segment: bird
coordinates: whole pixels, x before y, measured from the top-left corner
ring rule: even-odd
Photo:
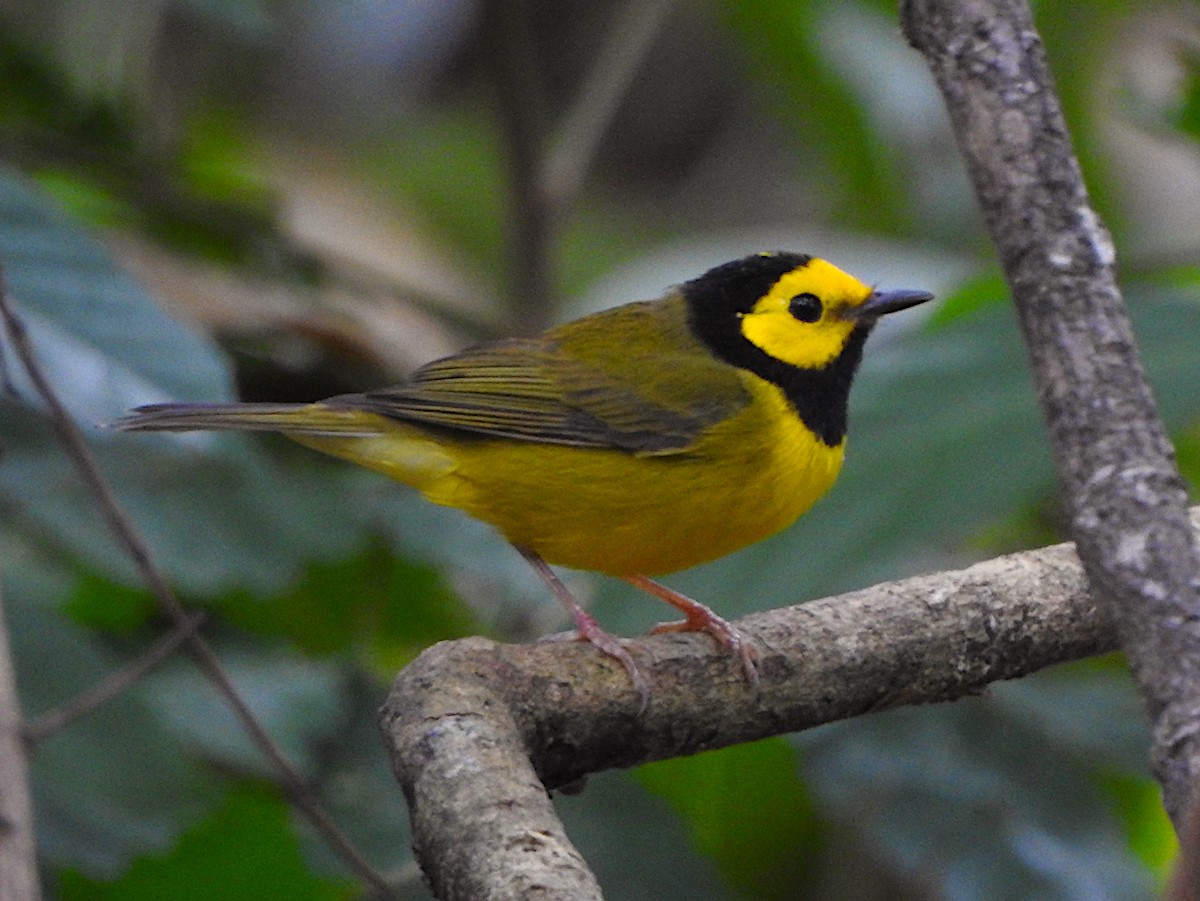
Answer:
[[[759,687],[758,650],[737,628],[708,607],[652,579],[730,554],[789,526],[831,488],[844,462],[849,391],[870,332],[881,317],[932,300],[928,290],[877,290],[819,257],[793,252],[759,252],[709,269],[652,300],[627,303],[549,329],[539,335],[490,341],[425,364],[399,385],[307,403],[161,403],[139,406],[110,425],[125,431],[241,430],[279,432],[296,442],[384,474],[419,491],[428,501],[457,509],[494,527],[525,558],[574,619],[575,634],[624,666],[645,707],[649,689],[624,641],[609,633],[578,603],[551,565],[617,576],[680,610],[685,618],[651,631],[706,631],[736,659],[751,686]]]

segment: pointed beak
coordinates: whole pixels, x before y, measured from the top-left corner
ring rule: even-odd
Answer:
[[[874,320],[881,316],[903,310],[926,302],[933,299],[933,294],[927,291],[907,289],[900,289],[889,291],[874,291],[865,302],[858,306],[844,311],[846,317],[855,320]]]

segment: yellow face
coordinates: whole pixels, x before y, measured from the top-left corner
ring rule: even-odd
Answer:
[[[793,366],[809,369],[825,367],[840,353],[855,325],[854,320],[845,314],[864,303],[872,293],[871,288],[824,260],[815,258],[806,265],[783,275],[749,312],[741,314],[741,330],[744,337],[770,356]]]

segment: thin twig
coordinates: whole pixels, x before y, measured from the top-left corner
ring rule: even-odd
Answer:
[[[157,640],[126,665],[111,673],[93,687],[79,693],[63,704],[26,722],[22,734],[28,746],[32,747],[117,697],[142,679],[166,660],[195,633],[206,618],[202,612],[187,613],[186,625],[176,626]]]
[[[6,397],[15,397],[19,395],[16,386],[9,369],[8,360],[5,351],[4,344],[0,341],[0,394]]]
[[[593,65],[587,74],[546,155],[542,175],[542,189],[553,214],[558,218],[572,206],[595,156],[598,145],[646,57],[672,5],[673,0],[627,0],[610,29]]]
[[[188,612],[175,595],[166,577],[151,555],[147,542],[120,503],[91,450],[40,367],[23,322],[9,302],[3,272],[0,268],[0,313],[16,356],[22,363],[33,387],[48,409],[51,424],[85,484],[95,497],[104,520],[132,560],[163,610],[181,630],[189,628]],[[395,897],[395,893],[384,877],[371,866],[325,810],[315,793],[260,722],[236,689],[216,654],[198,632],[191,631],[185,637],[187,647],[196,664],[224,698],[250,738],[275,769],[296,806],[348,867],[380,896]]]

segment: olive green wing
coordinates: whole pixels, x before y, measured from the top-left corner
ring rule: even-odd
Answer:
[[[654,304],[636,304],[575,322],[538,338],[490,343],[431,363],[418,370],[408,384],[388,389],[337,398],[329,403],[363,409],[400,420],[477,436],[652,454],[687,451],[707,428],[737,413],[750,400],[736,369],[714,359],[687,331],[680,317],[663,316]]]

